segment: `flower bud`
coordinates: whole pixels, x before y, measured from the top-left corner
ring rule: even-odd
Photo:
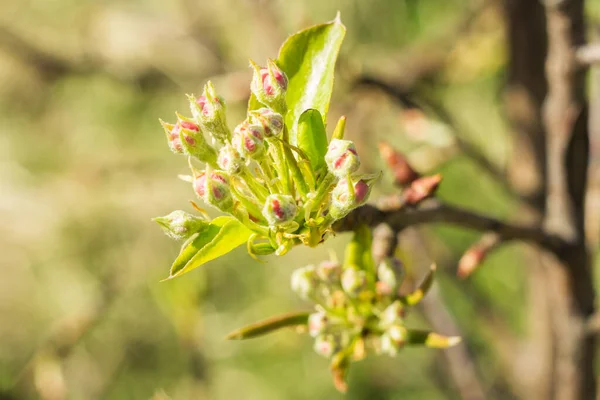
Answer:
[[[381,351],[393,357],[397,354],[398,350],[403,346],[406,341],[408,334],[406,328],[400,325],[392,325],[381,337]]]
[[[325,312],[319,310],[318,312],[311,314],[308,319],[308,329],[310,336],[315,337],[324,332],[327,326],[328,322],[328,318]]]
[[[200,130],[199,126],[190,120],[178,114],[178,122],[172,131],[172,135],[178,135],[180,140],[179,141],[185,153],[193,156],[203,162],[214,165],[216,161],[217,156],[216,152],[206,141],[203,134]]]
[[[194,181],[194,189],[197,195],[207,203],[214,206],[224,212],[230,212],[233,208],[233,199],[230,188],[229,179],[225,173],[220,171],[208,171],[200,174]]]
[[[371,187],[362,179],[356,181],[352,186],[347,179],[341,179],[332,191],[331,206],[329,212],[334,219],[339,219],[345,216],[353,209],[365,203],[368,198]]]
[[[308,299],[316,293],[318,282],[316,278],[314,266],[310,265],[305,267],[297,269],[292,273],[291,280],[291,287],[294,292],[304,299]]]
[[[353,142],[348,140],[332,139],[329,145],[325,158],[329,171],[338,177],[342,178],[356,171],[360,165],[360,160]]]
[[[194,234],[205,230],[208,226],[208,222],[204,219],[195,216],[180,210],[176,210],[166,216],[152,219],[157,222],[168,236],[176,240],[186,240]]]
[[[344,290],[350,297],[355,298],[360,296],[360,294],[367,290],[368,286],[368,280],[365,271],[352,268],[348,268],[343,271],[341,281],[341,285]]]
[[[267,197],[262,213],[271,227],[285,224],[293,221],[297,213],[297,206],[293,197],[289,195],[276,194],[272,194]]]
[[[164,130],[167,137],[169,147],[173,153],[178,154],[183,154],[184,150],[181,141],[179,132],[180,128],[178,124],[172,124],[159,120]]]
[[[209,81],[204,88],[203,95],[196,99],[192,96],[188,96],[190,103],[190,108],[195,120],[199,123],[201,127],[215,139],[222,143],[228,142],[231,135],[226,123],[226,107],[224,99],[216,94],[213,84]]]
[[[386,329],[392,325],[397,324],[402,322],[405,314],[405,309],[401,302],[397,300],[388,306],[382,313],[380,317],[380,326],[382,329]]]
[[[386,257],[379,265],[377,270],[378,288],[381,294],[386,295],[390,295],[395,293],[404,279],[404,271],[402,263],[397,258],[391,257]]]
[[[330,358],[335,352],[339,350],[339,346],[334,336],[330,334],[323,334],[316,337],[313,348],[316,353],[326,358]]]
[[[234,136],[232,144],[239,153],[241,155],[246,158],[259,159],[265,155],[264,134],[264,130],[261,125],[251,124],[244,122],[234,129]]]
[[[251,65],[254,69],[254,75],[251,84],[251,91],[261,103],[279,112],[284,112],[286,108],[285,98],[288,82],[286,75],[272,60],[268,60],[267,68],[260,67],[250,60]]]
[[[330,285],[333,284],[339,284],[341,280],[342,268],[340,264],[336,262],[332,261],[323,261],[317,266],[316,271],[317,276],[324,282]]]
[[[262,108],[251,112],[251,121],[256,124],[261,125],[264,129],[264,133],[265,137],[274,137],[279,135],[283,131],[284,123],[283,117],[280,113],[275,112],[268,108]]]
[[[237,150],[231,146],[232,145],[227,144],[220,149],[218,157],[217,162],[220,168],[230,175],[234,175],[239,173],[242,167],[243,163],[243,159]]]

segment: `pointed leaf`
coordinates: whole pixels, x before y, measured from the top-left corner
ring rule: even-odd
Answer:
[[[226,337],[227,340],[237,340],[253,338],[267,334],[282,328],[307,324],[310,312],[304,311],[299,312],[292,312],[272,317],[241,328],[230,333]]]
[[[286,74],[289,80],[286,97],[288,112],[286,116],[286,124],[290,129],[290,143],[297,146],[297,123],[300,116],[307,109],[315,109],[320,112],[325,123],[333,86],[335,64],[346,30],[338,15],[334,21],[305,29],[289,37],[280,49],[277,64]]]
[[[461,338],[457,336],[448,337],[432,332],[420,330],[408,330],[408,336],[406,342],[409,345],[423,345],[430,348],[445,348],[453,346],[457,344],[461,341]]]
[[[436,269],[436,265],[432,264],[430,270],[426,276],[423,281],[416,290],[409,294],[400,298],[401,301],[405,304],[411,306],[419,303],[432,286],[434,279],[434,273]]]
[[[298,134],[297,138],[298,146],[306,155],[310,161],[311,166],[313,171],[318,171],[325,166],[325,155],[327,151],[327,138],[322,116],[318,110],[310,109],[302,113],[298,122]]]
[[[211,222],[206,230],[196,236],[193,241],[189,242],[182,250],[172,266],[168,279],[178,276],[227,253],[246,242],[253,233],[235,218],[228,216],[223,216],[215,219]]]

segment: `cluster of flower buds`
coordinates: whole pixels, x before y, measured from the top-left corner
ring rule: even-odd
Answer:
[[[285,253],[295,244],[317,245],[325,239],[333,223],[367,201],[374,178],[356,175],[361,162],[353,142],[343,139],[345,118],[341,119],[329,143],[322,161],[311,166],[302,150],[292,144],[290,138],[294,128],[285,124],[287,110],[286,99],[288,78],[273,60],[269,60],[265,68],[251,62],[254,72],[251,87],[253,97],[247,118],[230,131],[226,118],[226,104],[211,82],[206,83],[201,96],[188,95],[192,118],[177,114],[177,122],[172,124],[161,121],[172,152],[189,156],[192,175],[186,179],[191,182],[198,197],[208,204],[235,217],[255,233],[248,247],[253,254]],[[198,170],[190,160],[201,161],[206,167]],[[265,248],[265,239],[270,245],[270,251]]]
[[[433,268],[423,282],[413,291],[404,295],[400,289],[404,278],[404,269],[402,263],[394,257],[388,257],[376,266],[370,257],[369,241],[360,238],[370,234],[364,231],[355,235],[355,239],[348,245],[344,262],[326,261],[318,265],[311,265],[295,270],[292,275],[291,282],[292,289],[300,296],[316,303],[315,312],[309,316],[307,324],[308,332],[314,339],[314,350],[319,354],[331,360],[331,367],[335,378],[343,377],[351,361],[356,361],[365,357],[368,351],[395,356],[399,350],[408,345],[425,345],[429,347],[447,347],[457,343],[460,338],[443,336],[428,332],[411,330],[406,327],[404,321],[407,309],[420,301],[432,284]],[[339,390],[343,390],[345,386],[344,380],[334,379]]]

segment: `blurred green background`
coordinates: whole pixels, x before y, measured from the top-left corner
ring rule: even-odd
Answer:
[[[306,307],[288,288],[292,269],[327,258],[330,250],[341,254],[349,234],[341,234],[317,250],[295,249],[282,258],[268,257],[258,264],[242,248],[178,279],[160,284],[179,248],[149,219],[176,209],[192,210],[193,190],[176,176],[188,170],[185,158],[170,154],[158,117],[172,122],[175,110],[187,114],[186,93],[197,93],[209,78],[227,100],[230,125],[243,120],[251,75],[248,57],[262,64],[267,57],[274,57],[286,36],[308,25],[332,19],[338,9],[348,29],[339,63],[328,128],[342,114],[348,115],[348,136],[356,141],[367,173],[385,169],[377,151],[377,140],[384,139],[405,152],[419,172],[444,174],[440,195],[448,201],[508,219],[518,207],[505,188],[460,150],[459,139],[488,157],[497,168],[504,169],[513,157],[502,96],[506,59],[503,19],[498,4],[492,1],[445,0],[302,1],[220,0],[135,1],[7,0],[0,2],[0,343],[0,399],[340,399],[330,380],[327,361],[311,351],[312,340],[291,330],[246,342],[225,342],[224,335],[235,328],[279,312]],[[502,346],[495,345],[503,333],[518,337],[527,333],[526,246],[509,244],[493,254],[475,277],[463,283],[454,277],[457,260],[479,234],[449,227],[433,226],[410,232],[400,252],[416,279],[434,258],[441,267],[438,302],[448,309],[462,331],[490,398],[512,398]],[[453,399],[460,398],[439,350],[408,349],[395,359],[373,356],[351,368],[348,399]],[[442,109],[447,117],[401,104],[374,86],[356,83],[366,75],[404,84]],[[371,198],[396,191],[387,173]],[[428,327],[427,315],[411,315],[409,326]],[[590,16],[600,19],[600,5],[590,2]]]

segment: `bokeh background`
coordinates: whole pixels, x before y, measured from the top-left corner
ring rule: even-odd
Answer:
[[[274,57],[286,36],[308,25],[333,19],[338,9],[348,30],[339,61],[329,129],[340,115],[348,115],[348,135],[358,143],[365,173],[386,169],[377,152],[377,142],[383,138],[406,153],[416,169],[424,173],[442,172],[444,179],[439,194],[446,201],[509,219],[519,207],[514,198],[477,157],[486,156],[494,170],[508,170],[519,149],[511,142],[503,95],[507,61],[504,19],[496,0],[339,0],[335,1],[219,0],[136,1],[2,0],[0,18],[0,399],[342,399],[331,383],[326,360],[313,353],[311,340],[290,330],[246,342],[228,342],[223,339],[230,330],[276,313],[307,307],[288,288],[292,269],[327,258],[332,250],[340,256],[349,234],[341,234],[317,250],[295,249],[282,258],[268,257],[258,264],[242,248],[180,278],[160,284],[180,246],[164,236],[150,218],[178,209],[191,210],[192,189],[176,175],[187,171],[186,159],[170,153],[158,119],[175,120],[174,111],[187,112],[185,93],[198,93],[209,78],[228,102],[230,125],[243,120],[251,76],[248,57],[262,64],[267,57]],[[429,306],[410,316],[408,325],[426,329],[442,312],[441,332],[459,329],[489,398],[514,398],[508,361],[519,351],[510,342],[526,336],[532,326],[526,265],[530,259],[525,245],[507,244],[485,261],[485,267],[467,282],[455,278],[457,260],[479,234],[441,225],[406,231],[399,252],[416,280],[434,259],[441,269]],[[395,359],[374,356],[351,367],[348,399],[458,399],[459,394],[442,351],[408,348]],[[388,173],[373,194],[373,198],[396,190]],[[395,95],[372,83],[376,79],[404,89]],[[600,2],[589,2],[589,17],[600,21]],[[524,173],[521,184],[527,186],[529,177]]]

